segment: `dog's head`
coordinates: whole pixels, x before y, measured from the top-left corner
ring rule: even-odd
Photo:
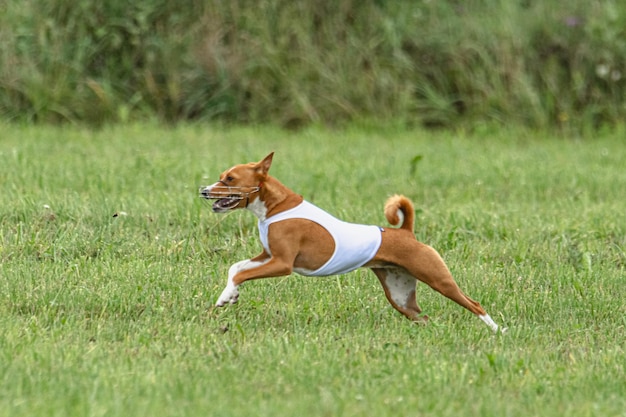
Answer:
[[[220,176],[220,180],[211,185],[200,188],[200,196],[205,199],[216,200],[212,206],[212,210],[217,213],[222,213],[241,208],[246,208],[249,204],[258,199],[272,162],[273,152],[259,162],[237,165],[223,172]]]

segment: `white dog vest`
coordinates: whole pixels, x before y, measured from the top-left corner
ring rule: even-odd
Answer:
[[[303,275],[312,276],[325,276],[346,273],[361,267],[373,258],[378,250],[382,241],[381,228],[377,226],[373,226],[349,223],[340,220],[307,201],[303,202],[295,207],[258,222],[259,233],[261,242],[265,250],[270,254],[268,239],[269,226],[273,223],[289,219],[304,219],[312,221],[318,224],[328,231],[334,240],[335,248],[333,255],[323,266],[314,271],[299,272]]]

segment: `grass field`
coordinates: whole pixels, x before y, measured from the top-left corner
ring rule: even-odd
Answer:
[[[0,416],[525,416],[626,416],[626,318],[624,273],[626,265],[626,148],[622,135],[579,140],[505,131],[476,135],[383,129],[305,130],[296,134],[269,128],[227,128],[207,125],[170,128],[147,124],[92,131],[75,128],[1,126],[0,149]],[[441,252],[463,290],[480,302],[498,323],[509,328],[505,335],[493,335],[480,320],[421,284],[417,299],[432,321],[426,326],[412,324],[389,306],[374,275],[364,269],[341,277],[315,278],[289,277],[246,283],[238,305],[218,310],[211,307],[224,286],[228,265],[260,251],[252,213],[213,214],[197,196],[197,186],[214,182],[219,172],[236,163],[260,159],[274,149],[273,174],[309,200],[350,221],[385,224],[381,206],[390,193],[404,193],[416,202],[416,236]]]

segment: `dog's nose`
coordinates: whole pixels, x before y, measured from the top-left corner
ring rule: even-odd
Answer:
[[[210,187],[200,187],[199,189],[199,193],[200,193],[202,197],[209,197],[210,193]]]

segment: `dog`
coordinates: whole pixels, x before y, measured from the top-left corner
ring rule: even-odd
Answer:
[[[444,261],[435,249],[417,240],[413,232],[415,214],[412,202],[402,195],[394,195],[387,200],[384,209],[385,216],[394,229],[343,222],[305,200],[269,174],[274,153],[272,152],[261,161],[237,165],[223,172],[216,183],[200,188],[200,197],[215,201],[212,205],[213,212],[225,213],[240,209],[248,209],[256,215],[263,250],[258,256],[235,263],[229,268],[227,284],[216,302],[217,307],[237,303],[239,296],[239,286],[249,280],[270,277],[286,276],[294,272],[306,276],[322,276],[342,274],[361,267],[370,268],[378,278],[391,305],[410,320],[425,323],[428,319],[417,304],[415,291],[417,281],[421,281],[477,316],[493,331],[497,332],[499,327],[479,303],[466,296],[457,285]]]

